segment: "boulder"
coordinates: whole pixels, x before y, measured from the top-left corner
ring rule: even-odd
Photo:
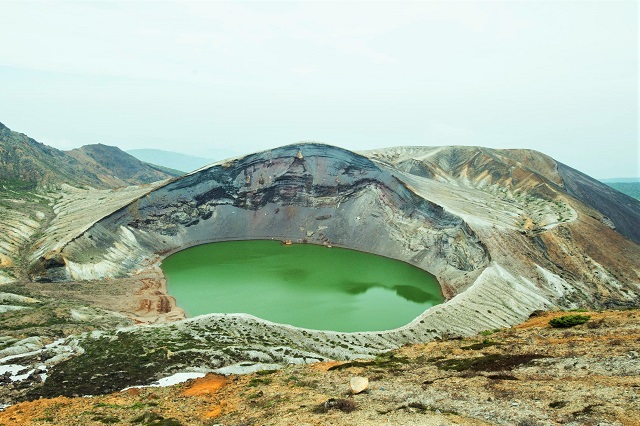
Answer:
[[[354,394],[358,394],[362,392],[367,390],[369,385],[369,381],[368,378],[364,377],[352,377],[350,380],[350,385],[351,393]]]

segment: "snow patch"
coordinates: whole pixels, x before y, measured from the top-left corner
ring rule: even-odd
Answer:
[[[0,375],[4,375],[5,373],[10,372],[12,376],[13,376],[19,372],[27,368],[28,367],[17,364],[8,364],[6,365],[0,365]]]
[[[188,381],[193,379],[205,377],[206,373],[202,372],[179,372],[167,377],[160,379],[157,381],[147,385],[131,386],[124,389],[122,391],[133,388],[158,387],[166,387],[171,386]]]

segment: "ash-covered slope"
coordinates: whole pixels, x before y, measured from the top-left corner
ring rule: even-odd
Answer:
[[[616,231],[640,245],[640,200],[630,197],[591,177],[562,163],[558,163],[558,172],[561,177],[567,192],[585,204],[600,212],[610,220],[610,224]]]
[[[439,181],[490,192],[508,200],[515,201],[525,195],[533,199],[550,200],[569,195],[580,201],[583,205],[594,210],[592,215],[624,236],[640,244],[640,201],[619,192],[605,184],[546,155],[533,150],[519,149],[493,149],[478,147],[454,146],[443,147],[402,147],[371,151],[370,156],[403,172]]]

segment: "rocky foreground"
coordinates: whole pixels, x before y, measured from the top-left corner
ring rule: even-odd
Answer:
[[[171,387],[134,388],[102,396],[69,398],[59,397],[17,404],[0,413],[0,425],[67,425],[133,424],[150,425],[343,425],[366,424],[423,425],[463,424],[468,425],[500,424],[511,425],[640,425],[640,362],[638,351],[640,340],[640,310],[579,312],[592,318],[584,324],[565,329],[551,328],[548,321],[567,312],[542,312],[517,327],[486,331],[477,336],[406,346],[373,359],[344,362],[326,362],[309,365],[290,365],[278,370],[269,370],[246,375],[210,375]],[[349,384],[351,377],[366,377],[369,381],[369,389],[356,395],[351,394]]]

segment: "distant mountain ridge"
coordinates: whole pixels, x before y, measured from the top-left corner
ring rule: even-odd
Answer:
[[[64,184],[79,187],[110,188],[142,184],[162,180],[181,175],[176,171],[171,171],[143,162],[115,147],[103,145],[89,145],[66,152],[45,145],[21,133],[11,130],[0,122],[0,182],[5,186],[33,189],[37,187],[57,186]]]
[[[625,178],[613,178],[599,179],[601,182],[609,184],[610,183],[640,183],[640,177],[629,177]]]
[[[618,191],[636,199],[640,200],[640,182],[628,181],[623,182],[617,181],[614,182],[606,181],[604,183],[614,189]]]
[[[628,177],[624,178],[614,178],[598,179],[602,182],[620,192],[638,200],[640,200],[640,177]]]
[[[38,142],[24,134],[12,131],[7,127],[0,123],[0,180],[3,186],[34,188],[38,186],[46,186],[64,183],[75,186],[100,186],[101,182],[96,176],[86,175],[82,166],[77,160],[61,151]]]
[[[190,172],[217,161],[213,159],[195,156],[170,151],[155,149],[134,149],[125,151],[129,154],[143,161],[150,163],[155,164],[184,172]]]
[[[165,179],[183,174],[176,170],[170,171],[166,168],[162,168],[155,165],[141,161],[117,147],[100,144],[94,144],[92,145],[86,145],[80,148],[68,151],[66,153],[80,162],[84,165],[85,169],[98,176],[101,181],[113,186],[122,186],[123,183],[129,184],[148,183]]]

